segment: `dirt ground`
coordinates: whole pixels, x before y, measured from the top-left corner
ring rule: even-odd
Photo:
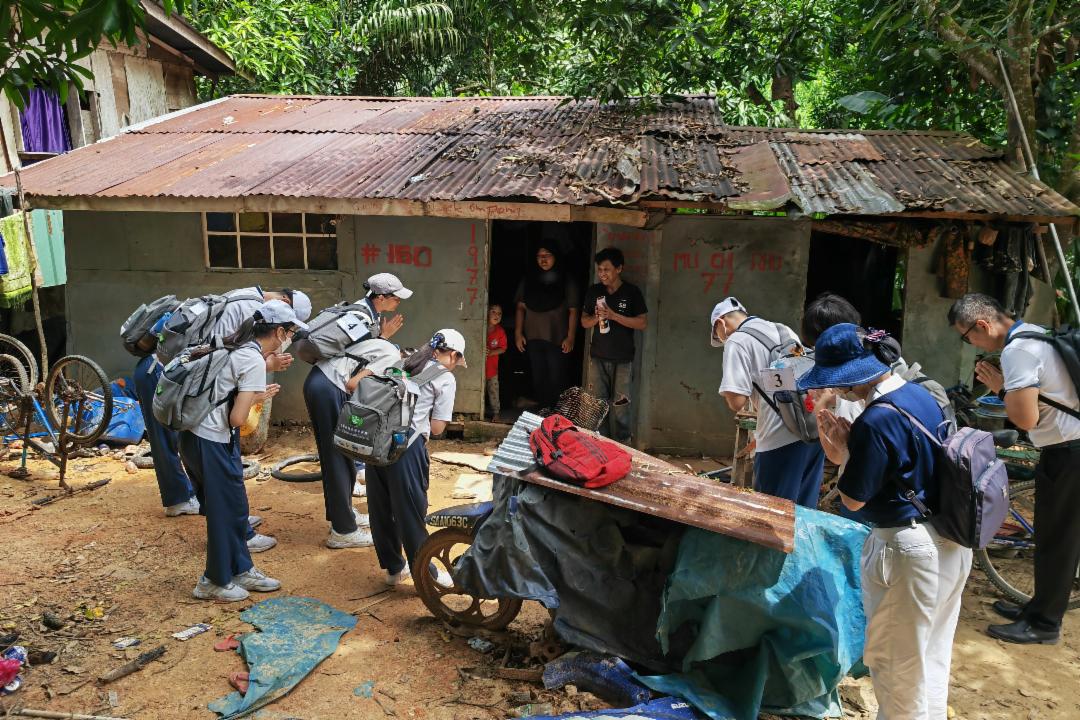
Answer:
[[[0,576],[0,635],[20,631],[22,644],[59,653],[53,664],[31,668],[20,691],[0,700],[0,713],[12,706],[133,718],[212,718],[205,704],[230,692],[227,674],[246,669],[236,653],[215,653],[211,647],[220,638],[252,629],[237,617],[247,603],[224,605],[195,601],[190,594],[204,564],[204,522],[198,517],[164,518],[152,470],[128,473],[122,461],[106,457],[74,460],[69,479],[76,488],[106,477],[109,485],[29,512],[30,500],[57,493],[56,469],[41,461],[31,462],[32,477],[21,481],[0,474],[0,534],[4,545]],[[260,530],[279,539],[278,547],[254,557],[258,568],[283,581],[285,593],[314,597],[357,616],[357,627],[343,637],[339,648],[290,694],[261,713],[261,718],[422,718],[427,719],[504,718],[527,697],[563,712],[604,707],[587,693],[544,692],[534,685],[486,677],[502,657],[478,652],[430,616],[409,585],[386,593],[373,549],[327,550],[320,483],[284,483],[264,476],[247,482],[252,511],[266,519]],[[1009,647],[984,635],[994,593],[976,569],[967,588],[955,647],[951,701],[957,719],[1080,718],[1080,614],[1067,618],[1063,642],[1057,646]],[[264,468],[289,455],[313,451],[313,438],[305,428],[276,429],[262,462]],[[432,509],[462,502],[449,498],[453,483],[465,468],[433,462],[430,499]],[[93,679],[158,645],[166,645],[166,654],[140,672],[103,687]],[[547,612],[528,602],[509,633],[522,647],[540,636]],[[872,697],[866,679],[844,688],[849,718],[871,718]],[[214,630],[183,643],[169,635],[200,622],[213,624]],[[432,448],[481,453],[494,445],[436,442]],[[40,621],[46,611],[70,620],[61,631],[48,631]],[[112,641],[129,636],[140,638],[140,647],[116,651]],[[372,698],[356,690],[367,681],[375,682]]]

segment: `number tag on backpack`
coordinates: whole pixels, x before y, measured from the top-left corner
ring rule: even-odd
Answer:
[[[783,391],[797,391],[796,380],[794,367],[789,366],[778,368],[768,368],[759,372],[758,383],[763,390],[772,393]]]
[[[366,334],[368,334],[368,328],[355,314],[348,314],[341,317],[336,321],[338,326],[342,329],[353,342],[358,341]]]

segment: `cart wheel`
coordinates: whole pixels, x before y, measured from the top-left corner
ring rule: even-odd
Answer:
[[[0,334],[0,354],[11,356],[16,359],[23,369],[27,378],[26,387],[28,391],[38,383],[39,371],[37,362],[33,355],[26,345],[10,335]]]
[[[503,630],[517,617],[522,605],[522,600],[517,598],[487,599],[469,595],[457,587],[456,583],[450,587],[445,587],[437,583],[429,570],[429,565],[450,574],[456,561],[472,543],[474,537],[468,532],[458,528],[446,528],[436,532],[421,546],[414,563],[413,577],[417,594],[431,613],[439,619],[455,624],[461,624],[492,630]]]
[[[62,422],[65,402],[70,407],[67,432],[68,441],[77,445],[89,444],[97,440],[107,429],[111,418],[113,400],[111,386],[103,370],[92,360],[84,356],[70,355],[60,359],[49,372],[45,386],[44,408],[49,421],[58,433]]]
[[[321,480],[322,476],[321,467],[318,471],[304,472],[286,472],[285,468],[302,463],[319,463],[319,455],[311,454],[290,457],[276,464],[271,470],[271,476],[276,479],[282,480],[288,482],[311,482]]]

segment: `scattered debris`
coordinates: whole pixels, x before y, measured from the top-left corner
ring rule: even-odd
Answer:
[[[130,637],[123,637],[113,642],[113,647],[121,650],[139,645],[141,642],[138,638]]]
[[[7,711],[7,715],[40,718],[51,720],[127,720],[124,718],[105,716],[47,711],[24,708],[13,708]]]
[[[375,681],[369,680],[364,682],[353,690],[353,696],[369,699],[373,697]]]
[[[531,703],[510,709],[511,717],[525,718],[539,716],[547,716],[553,714],[554,708],[551,703],[545,703],[531,704]]]
[[[495,647],[494,643],[481,637],[475,636],[468,640],[468,645],[475,650],[482,653],[490,653]]]
[[[75,496],[80,494],[98,489],[110,483],[110,479],[107,478],[90,483],[82,488],[75,489],[55,496],[48,496],[31,501],[32,506],[43,507],[57,501]]]
[[[172,637],[180,641],[186,641],[196,636],[206,632],[212,629],[211,625],[204,623],[199,623],[184,630],[172,634]]]
[[[47,628],[51,630],[59,630],[65,627],[66,623],[64,620],[54,613],[46,611],[48,612],[43,613],[42,622],[45,626]]]
[[[99,677],[100,683],[106,683],[114,681],[134,673],[141,669],[154,660],[159,658],[164,654],[166,650],[165,646],[160,646],[156,648],[140,655],[134,660],[114,670]]]
[[[619,707],[625,707],[647,702],[650,697],[650,691],[635,681],[633,671],[620,658],[603,656],[593,652],[572,652],[547,664],[542,675],[545,689],[557,689],[569,684],[595,694]]]

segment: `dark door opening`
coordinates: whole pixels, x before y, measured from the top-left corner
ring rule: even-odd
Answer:
[[[830,292],[840,295],[852,303],[861,314],[863,326],[886,330],[902,342],[902,307],[904,266],[898,249],[860,239],[825,233],[813,232],[811,238],[806,297],[806,304],[823,293]]]
[[[522,410],[535,409],[541,406],[527,353],[519,352],[515,346],[516,300],[519,288],[526,274],[537,267],[537,250],[542,245],[556,254],[556,267],[562,269],[568,280],[576,286],[578,311],[591,276],[593,225],[589,223],[562,223],[523,221],[495,221],[492,225],[492,235],[489,284],[489,301],[503,308],[502,324],[508,339],[508,349],[499,362],[499,378],[501,405],[501,420],[512,422]],[[566,358],[565,388],[581,384],[583,367],[585,333],[578,324],[573,351]]]

